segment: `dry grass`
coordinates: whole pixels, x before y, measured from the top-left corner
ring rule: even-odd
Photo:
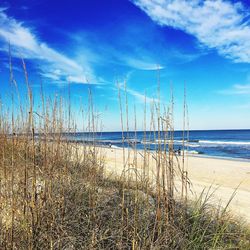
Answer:
[[[28,105],[21,104],[16,84],[11,69],[12,105],[12,111],[6,110],[1,106],[0,115],[0,249],[7,249],[249,249],[250,235],[249,230],[236,220],[229,217],[226,211],[210,206],[208,194],[204,194],[196,201],[188,201],[189,182],[184,157],[180,165],[174,166],[175,153],[173,149],[173,98],[168,108],[162,107],[160,102],[152,103],[151,110],[151,133],[153,138],[158,139],[159,143],[153,153],[145,148],[143,153],[144,163],[141,178],[137,178],[137,160],[136,145],[131,142],[131,147],[128,151],[135,151],[123,160],[124,170],[122,175],[112,179],[105,177],[103,169],[106,167],[105,160],[96,145],[84,145],[80,151],[77,143],[66,141],[62,134],[66,132],[71,132],[75,125],[70,104],[65,105],[61,97],[46,100],[41,90],[41,107],[40,111],[35,111],[33,105],[33,98],[24,61],[23,65],[27,88]],[[86,129],[92,137],[99,126],[94,113],[92,96],[90,91],[89,96],[88,120]],[[119,102],[121,109],[121,120],[123,136],[129,131],[128,121],[129,117],[128,105],[125,86],[125,112],[123,109],[121,93],[119,89]],[[149,155],[155,159],[156,178],[154,183],[150,182],[148,173]],[[182,181],[181,195],[177,195],[174,179],[177,174]],[[134,109],[134,138],[136,138],[136,109]],[[145,106],[144,125],[146,129],[146,104]],[[164,146],[159,142],[164,139]]]

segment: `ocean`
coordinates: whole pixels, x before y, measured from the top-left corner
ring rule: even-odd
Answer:
[[[204,156],[250,160],[250,130],[195,130],[186,132],[184,137],[185,143],[184,151],[191,155]],[[158,135],[155,139],[153,132],[145,132],[139,131],[135,132],[124,132],[124,143],[122,139],[122,132],[100,132],[92,134],[88,133],[82,133],[66,134],[66,138],[81,143],[94,143],[97,145],[101,145],[113,147],[135,147],[140,150],[146,148],[150,150],[156,150],[159,144]],[[183,150],[183,131],[174,131],[174,150]],[[164,140],[164,134],[161,132],[160,139],[160,143],[163,148]]]

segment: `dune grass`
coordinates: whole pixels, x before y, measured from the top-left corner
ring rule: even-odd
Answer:
[[[197,201],[188,200],[188,193],[190,189],[184,154],[180,164],[173,163],[176,157],[173,147],[173,102],[173,97],[168,108],[162,107],[159,100],[152,104],[150,126],[152,136],[159,141],[155,151],[150,151],[145,148],[142,154],[144,160],[142,173],[138,179],[136,144],[132,140],[128,155],[123,154],[123,175],[111,178],[104,173],[108,167],[99,147],[84,143],[80,148],[78,143],[67,140],[64,135],[68,132],[73,133],[75,125],[70,102],[70,88],[68,100],[64,100],[59,96],[54,99],[46,99],[42,89],[40,97],[40,110],[34,110],[32,91],[30,87],[25,62],[22,60],[27,90],[27,102],[21,103],[17,84],[14,79],[10,62],[11,98],[12,106],[5,109],[1,104],[0,115],[0,249],[250,249],[250,231],[241,221],[234,218],[224,208],[212,206],[209,201],[209,193],[203,193]],[[125,105],[123,105],[120,88],[118,91],[118,102],[120,106],[121,122],[124,141],[126,132],[131,131],[128,124],[128,107],[125,84]],[[86,130],[94,139],[94,134],[98,127],[98,122],[94,113],[92,96],[90,91]],[[156,178],[152,181],[149,177],[149,155],[154,158]],[[177,191],[175,183],[177,175],[181,181],[181,188]],[[133,138],[136,138],[136,107],[133,114],[135,123]],[[146,108],[145,104],[144,126],[146,131]],[[184,130],[188,123],[184,120]],[[186,113],[184,104],[184,118]],[[163,139],[165,144],[160,143]]]

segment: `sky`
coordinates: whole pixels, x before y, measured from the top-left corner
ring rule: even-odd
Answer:
[[[45,92],[50,96],[61,95],[66,97],[70,86],[72,109],[76,111],[88,98],[88,92],[91,88],[96,112],[102,121],[104,131],[116,131],[121,129],[120,120],[117,85],[122,87],[126,81],[130,116],[134,117],[134,107],[136,107],[136,115],[138,120],[137,129],[143,129],[143,109],[145,96],[149,104],[158,99],[157,88],[160,80],[160,100],[164,103],[169,103],[172,88],[174,95],[175,126],[177,130],[182,128],[184,86],[186,86],[187,99],[190,129],[241,129],[250,128],[250,2],[231,0],[75,0],[68,1],[55,0],[1,0],[0,5],[0,96],[7,107],[11,105],[9,73],[9,44],[12,58],[14,77],[19,86],[20,93],[24,92],[24,77],[21,58],[25,59],[31,87],[35,97],[39,95],[41,83]],[[81,130],[81,118],[76,115],[78,129]],[[134,119],[130,119],[131,127]],[[120,90],[123,97],[124,91]]]

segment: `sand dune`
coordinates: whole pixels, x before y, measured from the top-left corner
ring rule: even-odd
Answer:
[[[189,193],[190,196],[198,196],[204,188],[208,189],[212,184],[211,192],[215,191],[212,200],[215,204],[219,204],[226,205],[237,187],[236,194],[229,207],[235,215],[243,217],[250,224],[250,162],[234,160],[188,156],[185,161],[185,166],[188,171],[189,177],[192,183],[192,187],[191,188],[194,194]],[[105,155],[106,163],[106,170],[108,173],[112,173],[116,175],[121,175],[123,168],[123,150],[116,148],[100,148],[101,153]],[[154,178],[154,159],[149,157],[149,166],[148,172],[151,177]],[[142,152],[137,152],[138,172],[143,163],[143,157],[141,156]],[[128,154],[130,154],[130,163],[134,160],[134,153],[131,151],[125,150],[125,160],[128,161]],[[177,185],[178,187],[178,180]]]

